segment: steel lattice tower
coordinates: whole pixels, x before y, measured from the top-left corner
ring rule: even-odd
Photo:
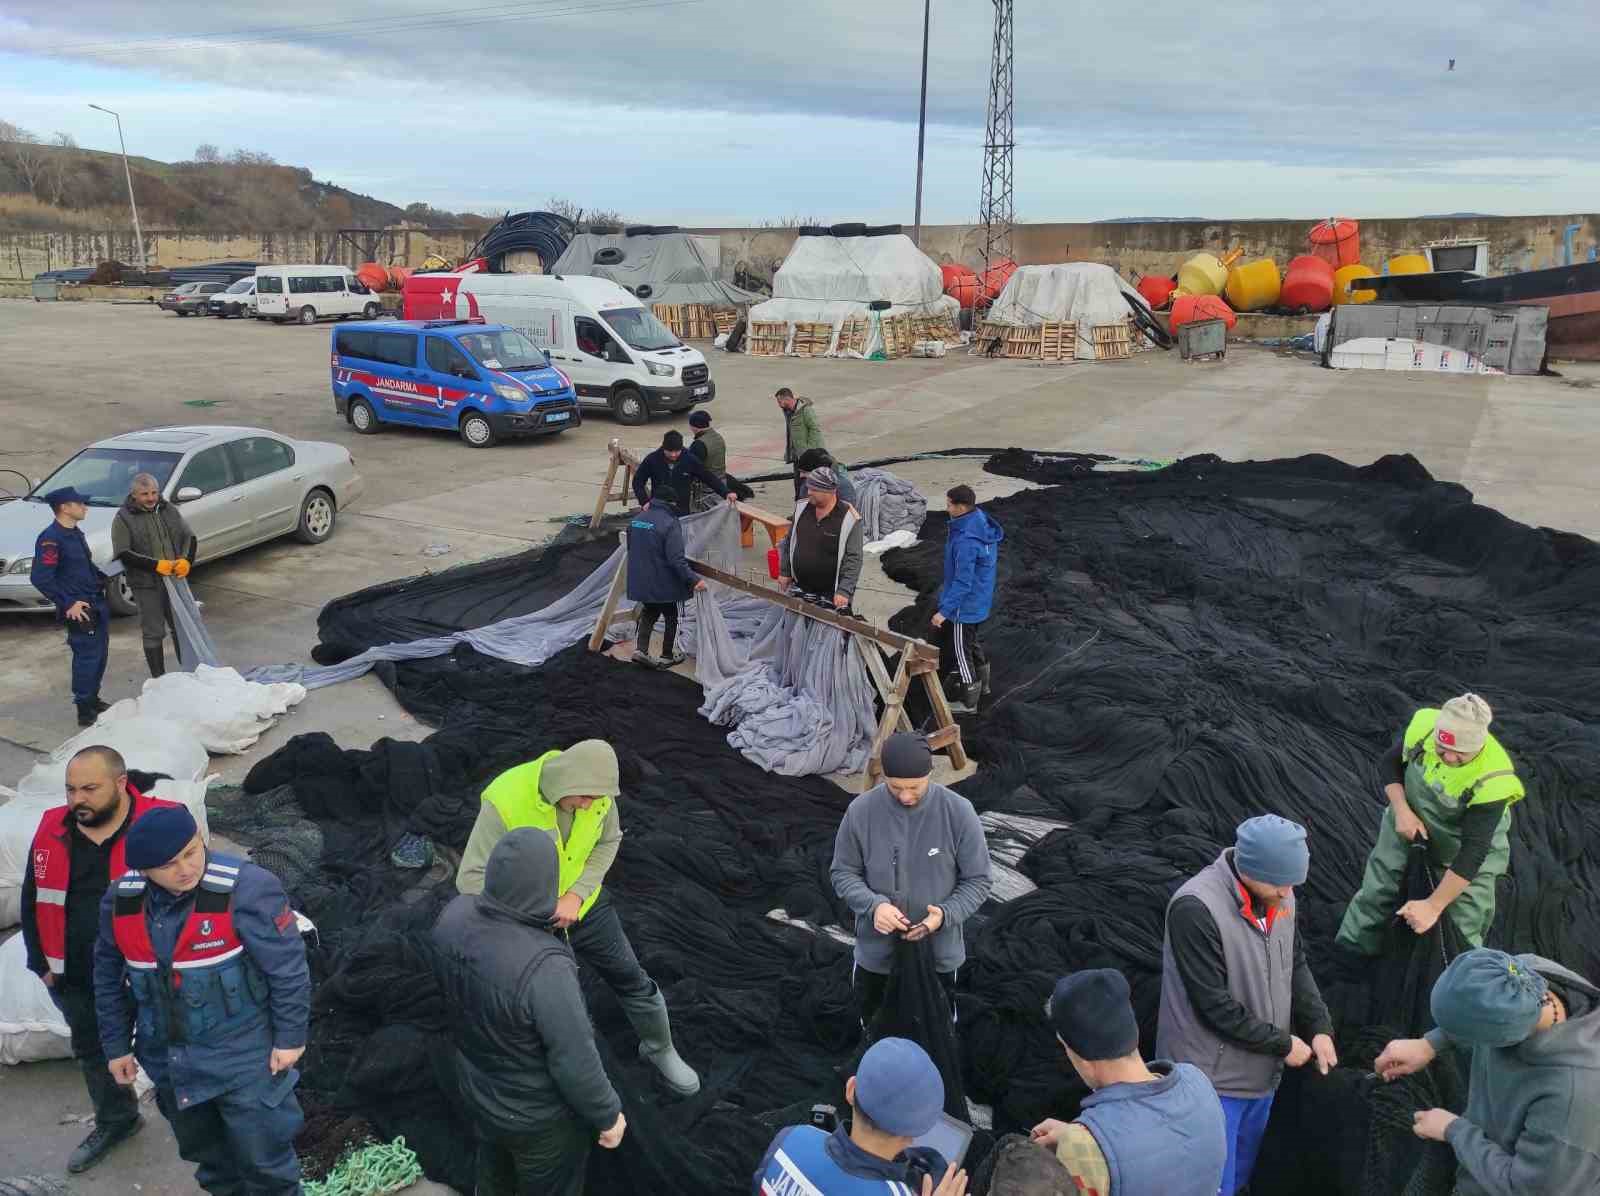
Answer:
[[[990,85],[987,110],[984,165],[979,218],[984,227],[983,263],[985,271],[1003,259],[1013,258],[1014,189],[1013,185],[1014,105],[1013,0],[992,0],[995,10]]]

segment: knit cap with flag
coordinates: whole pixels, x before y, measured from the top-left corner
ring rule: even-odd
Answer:
[[[1468,693],[1448,700],[1440,711],[1434,730],[1436,742],[1439,747],[1473,756],[1484,747],[1492,717],[1492,710],[1486,701],[1476,694]]]

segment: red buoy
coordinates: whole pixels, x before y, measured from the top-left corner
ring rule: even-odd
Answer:
[[[1334,267],[1324,258],[1307,254],[1296,257],[1288,263],[1280,293],[1279,303],[1281,307],[1300,312],[1320,312],[1328,309],[1332,302],[1334,283]]]

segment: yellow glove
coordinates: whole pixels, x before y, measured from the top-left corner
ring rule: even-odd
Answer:
[[[159,575],[168,576],[174,572],[174,562],[169,559],[159,559],[156,563],[156,571]]]
[[[181,558],[174,561],[173,574],[179,578],[186,578],[191,570],[191,563],[186,559]]]

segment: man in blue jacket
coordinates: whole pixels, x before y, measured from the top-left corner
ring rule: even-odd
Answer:
[[[947,492],[948,529],[943,579],[937,612],[931,622],[940,634],[940,669],[948,687],[955,687],[956,705],[975,710],[982,696],[990,693],[990,663],[979,641],[979,627],[989,616],[992,605],[999,546],[1005,537],[1002,528],[977,506],[972,487],[960,483]]]
[[[106,577],[94,563],[88,543],[78,524],[88,515],[87,497],[71,486],[53,490],[44,496],[55,517],[49,526],[37,536],[30,572],[30,584],[53,603],[66,628],[68,644],[72,654],[71,683],[79,726],[91,726],[108,705],[100,700],[99,690],[107,666],[110,612],[105,593]]]
[[[656,663],[648,651],[657,618],[664,618],[663,648],[660,660],[670,667],[687,658],[675,648],[679,605],[695,591],[705,589],[705,583],[687,565],[683,532],[675,509],[665,497],[654,497],[632,518],[627,532],[626,589],[627,599],[641,604],[636,641],[635,661]]]
[[[638,502],[667,503],[680,515],[690,514],[691,483],[696,482],[731,503],[737,501],[724,479],[711,471],[698,455],[686,452],[682,434],[674,428],[663,435],[661,447],[645,456],[640,462],[633,479],[633,490]]]
[[[155,1084],[157,1106],[173,1128],[181,1157],[197,1165],[196,1184],[212,1194],[298,1194],[300,1173],[293,1142],[304,1121],[294,1091],[300,1073],[295,1067],[306,1046],[310,1006],[310,977],[298,921],[276,876],[240,858],[209,853],[187,808],[175,806],[147,812],[126,832],[124,853],[129,871],[106,891],[93,967],[99,1033],[111,1074],[119,1084],[132,1085],[140,1064]]]

